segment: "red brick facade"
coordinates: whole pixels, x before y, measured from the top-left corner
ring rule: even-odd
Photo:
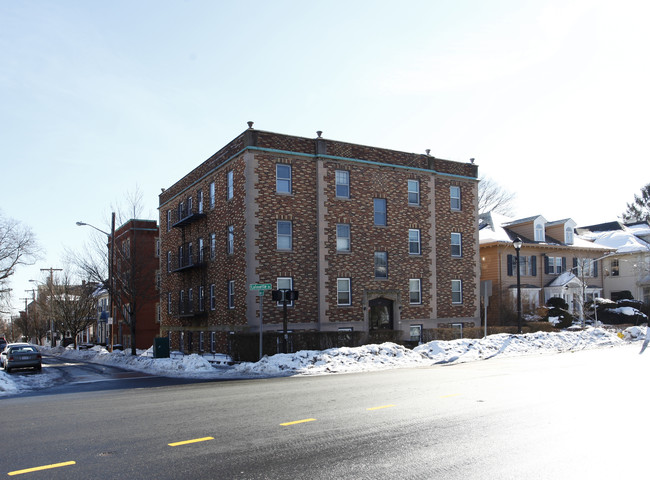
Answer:
[[[377,326],[402,331],[404,340],[412,336],[411,326],[430,328],[443,323],[478,322],[478,301],[477,166],[420,155],[334,141],[321,138],[309,139],[249,129],[160,195],[162,335],[170,335],[173,349],[225,352],[228,331],[259,331],[259,297],[248,289],[251,283],[269,283],[278,289],[278,278],[291,279],[292,287],[300,292],[300,298],[287,310],[290,330],[336,331],[340,328],[367,331]],[[282,309],[266,295],[264,299],[264,330],[275,331],[282,329]],[[375,252],[385,252],[388,262],[386,278],[375,277]],[[337,251],[337,224],[349,229],[349,250]],[[345,198],[336,195],[336,171],[349,179],[349,195]],[[375,225],[374,199],[386,202],[385,225]],[[452,256],[450,237],[453,231],[462,237],[462,255]],[[409,180],[419,181],[418,202],[409,202]],[[338,292],[338,279],[349,279],[350,292]],[[420,281],[420,298],[410,296],[409,286]],[[452,280],[462,283],[462,292],[452,299]],[[458,187],[457,205],[450,204],[450,186]],[[228,198],[228,172],[232,172],[232,198]],[[217,239],[214,256],[210,255],[211,235]],[[278,164],[281,172],[282,191],[277,191]],[[210,190],[214,181],[215,201],[211,207]],[[229,249],[229,226],[235,239]],[[201,257],[198,248],[202,238],[205,249]],[[214,285],[214,302],[210,301],[210,285]],[[234,295],[229,295],[229,284],[234,286]],[[410,234],[419,241],[409,243]]]

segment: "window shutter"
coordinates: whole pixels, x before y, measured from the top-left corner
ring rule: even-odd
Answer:
[[[549,274],[549,258],[546,254],[544,257],[544,270],[545,274]]]
[[[578,266],[578,260],[575,256],[573,259],[573,267],[575,270]]]
[[[598,263],[597,261],[593,261],[593,275],[594,277],[598,277]]]
[[[508,254],[507,257],[507,274],[508,276],[512,276],[513,274],[513,256],[510,254]]]
[[[531,275],[536,277],[537,273],[536,256],[532,254],[531,259]]]
[[[562,272],[565,272],[566,270],[566,257],[562,257]]]

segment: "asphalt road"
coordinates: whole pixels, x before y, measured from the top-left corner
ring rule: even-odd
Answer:
[[[94,478],[165,479],[245,479],[420,478],[471,479],[647,478],[650,473],[645,454],[650,422],[645,408],[649,392],[650,354],[639,355],[640,345],[564,354],[500,359],[465,364],[358,374],[150,386],[144,378],[123,384],[122,388],[20,396],[0,400],[1,417],[0,474],[33,479]]]

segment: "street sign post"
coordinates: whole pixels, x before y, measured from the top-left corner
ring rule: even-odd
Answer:
[[[261,360],[263,353],[263,300],[265,291],[272,290],[272,284],[268,283],[263,284],[250,284],[249,287],[250,291],[257,291],[258,293],[260,304],[260,323],[259,346],[259,359]]]

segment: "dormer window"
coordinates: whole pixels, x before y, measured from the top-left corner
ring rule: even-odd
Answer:
[[[568,225],[565,229],[565,243],[569,245],[574,243],[574,235],[573,228],[569,226]]]
[[[540,223],[536,223],[535,226],[534,237],[535,235],[535,241],[542,242],[546,241],[545,240],[545,236],[544,225]]]

